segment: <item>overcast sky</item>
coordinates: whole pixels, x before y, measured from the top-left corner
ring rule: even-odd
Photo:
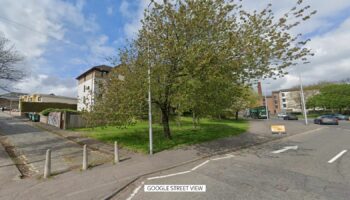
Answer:
[[[4,36],[12,41],[19,52],[26,57],[21,66],[27,71],[27,78],[14,86],[14,91],[32,93],[49,93],[77,97],[77,84],[75,77],[94,65],[107,64],[106,57],[117,55],[117,49],[126,45],[126,40],[134,37],[140,27],[140,21],[144,9],[148,4],[149,0],[102,0],[96,1],[72,0],[68,1],[58,0],[0,0],[0,31]],[[268,91],[288,88],[298,84],[298,72],[302,73],[304,84],[310,84],[322,81],[328,81],[341,80],[350,77],[350,0],[310,0],[304,2],[319,12],[311,19],[297,29],[311,39],[309,46],[315,54],[310,64],[296,67],[289,70],[291,74],[280,80],[263,80],[263,90]],[[282,13],[293,6],[297,0],[243,0],[243,5],[250,10],[259,9],[272,2],[274,12]]]

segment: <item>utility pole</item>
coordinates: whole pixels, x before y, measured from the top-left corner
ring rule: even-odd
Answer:
[[[153,155],[153,137],[152,120],[152,110],[151,93],[151,70],[150,53],[150,44],[149,42],[150,38],[148,38],[148,108],[149,126],[149,154],[152,155]],[[151,1],[148,6],[148,14],[150,14],[150,10],[149,12],[150,7],[153,2],[153,0],[151,0]]]
[[[302,106],[304,117],[305,121],[305,125],[308,125],[307,113],[305,104],[305,100],[303,88],[302,82],[301,73],[299,73],[300,89],[301,96]]]

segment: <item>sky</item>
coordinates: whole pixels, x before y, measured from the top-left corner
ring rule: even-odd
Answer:
[[[110,65],[110,63],[106,58],[118,55],[118,49],[126,45],[128,40],[135,38],[141,26],[140,21],[143,16],[143,12],[150,0],[15,0],[0,0],[0,33],[11,41],[19,53],[26,57],[20,66],[26,73],[26,78],[20,82],[12,84],[12,91],[30,93],[51,93],[73,97],[77,97],[77,84],[76,77],[93,66],[105,64]],[[350,78],[350,0],[304,0],[305,5],[310,5],[312,10],[317,10],[317,14],[310,20],[298,27],[295,31],[301,33],[312,40],[308,45],[316,55],[310,59],[311,64],[296,66],[288,70],[290,75],[277,80],[262,80],[263,91],[269,93],[274,90],[285,89],[299,84],[299,73],[301,73],[304,86],[322,81],[335,81]],[[261,9],[269,3],[273,5],[273,11],[278,15],[289,9],[295,4],[296,0],[243,0],[243,6],[248,10]]]

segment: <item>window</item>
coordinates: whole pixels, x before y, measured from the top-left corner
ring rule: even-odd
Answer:
[[[285,97],[285,93],[281,93],[282,97]]]
[[[282,102],[286,102],[286,99],[282,99]]]
[[[83,104],[87,103],[86,102],[85,96],[83,96]]]
[[[85,84],[84,87],[83,91],[85,92],[86,88],[85,90]]]
[[[286,108],[287,107],[286,104],[283,104],[283,108]]]
[[[87,86],[87,90],[90,90],[90,86]]]
[[[42,98],[40,97],[38,97],[38,101],[41,102],[42,100]]]
[[[103,77],[103,76],[108,74],[108,72],[106,71],[101,71],[101,77]]]
[[[275,105],[279,104],[278,103],[278,101],[276,100],[274,100]]]
[[[275,105],[275,109],[278,109],[278,105]]]

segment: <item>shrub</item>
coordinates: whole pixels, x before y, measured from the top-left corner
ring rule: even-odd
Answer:
[[[52,108],[48,108],[42,111],[41,112],[42,115],[47,116],[50,114],[48,113],[55,112],[66,112],[75,113],[79,113],[79,111],[70,109],[58,109]]]

